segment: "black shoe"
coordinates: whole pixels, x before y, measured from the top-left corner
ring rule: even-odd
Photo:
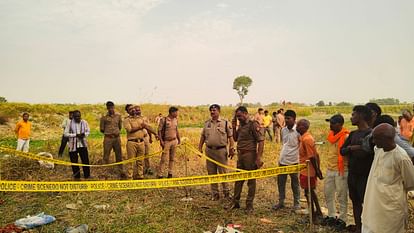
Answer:
[[[349,225],[345,228],[347,232],[356,232],[357,230],[357,226],[355,225]]]
[[[240,209],[240,204],[238,203],[233,203],[233,204],[230,209],[234,210],[235,209]]]
[[[346,229],[346,223],[342,220],[338,218],[337,218],[333,226],[333,228],[337,231],[342,231]]]
[[[336,218],[327,216],[322,220],[321,225],[324,226],[334,226],[334,225],[336,222]]]
[[[127,180],[128,178],[128,177],[125,173],[121,173],[120,175],[120,179],[123,180]]]
[[[173,178],[173,176],[170,172],[167,177],[168,178]]]
[[[162,179],[165,178],[161,175],[157,175],[157,179]]]
[[[272,206],[272,210],[276,210],[275,211],[285,208],[284,204],[282,204],[278,203],[278,204]]]

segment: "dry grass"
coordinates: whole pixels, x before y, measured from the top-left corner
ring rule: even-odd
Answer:
[[[151,190],[137,190],[114,192],[66,193],[0,193],[0,198],[6,201],[0,208],[3,213],[9,213],[0,221],[0,225],[4,225],[24,216],[44,212],[55,216],[58,220],[50,225],[37,229],[41,232],[55,232],[60,231],[67,226],[86,223],[92,227],[95,232],[202,232],[206,230],[213,230],[216,226],[232,222],[242,224],[244,232],[273,232],[276,228],[289,232],[306,232],[306,225],[297,222],[304,217],[294,214],[288,209],[276,213],[269,210],[276,197],[276,184],[274,178],[258,180],[258,186],[255,204],[256,212],[252,215],[246,215],[243,210],[237,211],[230,211],[226,209],[230,203],[225,201],[215,202],[209,200],[209,187],[205,186],[186,188]],[[42,168],[34,161],[17,158],[2,159],[2,177],[11,180],[70,180],[71,168],[59,166],[52,172]],[[195,175],[206,174],[204,162],[195,155],[188,154],[189,175]],[[275,166],[277,146],[268,144],[265,155],[266,167]],[[185,149],[179,149],[176,164],[176,176],[184,176]],[[92,171],[92,176],[104,178],[115,179],[114,172],[109,168],[99,168]],[[82,200],[83,204],[78,210],[67,210],[65,205],[78,202]],[[109,210],[97,210],[92,207],[98,204],[110,204]],[[183,134],[196,141],[197,131],[189,130]],[[180,201],[186,195],[186,191],[195,200],[187,203]],[[267,218],[273,221],[273,225],[260,223],[260,218]],[[153,165],[157,163],[159,159],[155,158],[151,161]],[[94,162],[98,162],[99,158],[96,153]],[[91,143],[92,149],[99,145]],[[234,158],[229,164],[235,165]]]
[[[208,230],[213,231],[217,225],[224,225],[228,223],[242,224],[244,232],[275,232],[280,229],[286,232],[309,232],[306,225],[302,221],[306,216],[297,215],[289,208],[276,212],[269,210],[276,201],[277,195],[276,178],[258,179],[255,203],[255,212],[247,216],[244,211],[232,211],[227,209],[229,203],[225,201],[214,202],[209,200],[209,186],[201,186],[184,188],[106,192],[53,193],[0,193],[0,199],[5,201],[0,206],[1,217],[0,226],[13,222],[17,219],[42,212],[53,215],[58,219],[55,223],[36,229],[32,232],[62,232],[65,227],[78,225],[84,223],[88,224],[92,232],[202,232]],[[65,181],[71,179],[71,167],[58,166],[52,171],[40,167],[37,162],[15,157],[4,158],[0,157],[0,179],[15,180]],[[177,155],[174,175],[178,177],[185,177],[185,158],[188,157],[188,175],[206,175],[205,161],[183,149],[179,149]],[[48,127],[47,123],[37,128],[43,132],[38,135],[47,135],[43,141],[31,147],[33,152],[48,151],[55,155],[59,145],[60,128],[54,126]],[[323,121],[328,115],[324,113],[315,113],[307,117],[311,122],[311,130],[316,140],[320,141],[324,140],[329,126]],[[279,145],[266,141],[264,157],[265,167],[272,167],[276,166],[280,149]],[[90,158],[93,163],[100,163],[102,156],[102,137],[96,136],[89,139],[90,153]],[[117,179],[114,169],[110,168],[92,168],[92,175],[97,179]],[[188,137],[191,143],[196,146],[198,142],[201,128],[181,128],[181,137]],[[66,204],[79,202],[84,203],[76,210],[66,209]],[[319,182],[318,193],[321,203],[324,203],[323,192],[323,182]],[[292,205],[292,194],[287,183],[287,207]],[[93,206],[98,204],[109,204],[110,208],[106,210],[96,210]],[[326,167],[323,160],[326,147],[323,145],[318,147],[322,159],[322,167]],[[10,137],[0,136],[5,145],[12,143]],[[191,202],[180,201],[187,194],[195,199]],[[151,158],[151,164],[154,169],[160,158]],[[269,224],[261,223],[260,218],[266,218],[274,222]],[[327,228],[320,228],[318,232],[333,232]],[[159,151],[159,145],[153,144],[152,151]],[[410,214],[410,229],[414,229],[412,224],[413,216]],[[235,166],[235,159],[229,161],[231,166]],[[247,187],[245,185],[243,195],[246,195]],[[57,116],[50,115],[51,120]],[[307,205],[302,202],[302,208]],[[7,135],[3,131],[0,135]],[[204,119],[209,114],[204,114]]]

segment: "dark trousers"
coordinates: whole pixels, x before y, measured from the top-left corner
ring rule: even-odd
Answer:
[[[107,136],[104,137],[103,146],[104,150],[103,151],[103,160],[105,164],[109,164],[110,163],[110,159],[109,159],[112,148],[113,149],[115,153],[115,156],[116,162],[121,162],[122,160],[122,155],[121,142],[120,137],[116,137],[112,138]],[[119,165],[117,165],[118,172],[121,174],[123,174],[123,165],[121,164]]]
[[[294,205],[295,207],[300,206],[300,189],[299,182],[298,173],[293,173],[289,174],[291,181],[291,188],[293,193],[294,199]],[[282,174],[277,176],[277,181],[279,196],[279,204],[284,205],[285,198],[286,196],[286,185],[288,174]],[[286,165],[278,164],[280,165],[278,166],[288,166]]]
[[[69,138],[64,136],[65,135],[62,135],[61,142],[58,155],[61,156],[62,156],[66,146],[69,140]]]
[[[255,170],[257,169],[256,160],[257,156],[255,151],[249,152],[251,151],[243,153],[238,154],[237,168],[243,169],[246,170]],[[249,209],[249,207],[253,207],[253,203],[256,191],[256,179],[249,179],[248,181],[247,179],[248,193],[246,199],[246,205]],[[235,204],[239,204],[241,196],[243,185],[245,181],[246,180],[242,180],[240,181],[236,181],[235,184],[233,201]]]
[[[269,135],[270,139],[271,142],[273,140],[272,135],[271,129],[268,125],[268,127],[265,127],[264,130],[264,135],[266,138],[266,133]]]
[[[84,164],[89,164],[88,151],[87,147],[80,147],[82,148],[77,148],[77,150],[73,152],[69,152],[70,159],[72,163],[78,163],[78,154],[81,159],[83,165]],[[72,166],[73,174],[74,177],[76,178],[80,178],[80,170],[79,166]],[[84,166],[82,166],[85,179],[90,177],[90,167]]]
[[[361,229],[362,225],[361,217],[363,210],[363,204],[365,192],[366,184],[367,184],[368,176],[361,175],[350,173],[348,175],[348,182],[349,196],[352,202],[354,219],[357,229]]]
[[[144,158],[144,174],[149,168],[150,170],[150,162],[149,158]],[[144,155],[149,155],[150,149],[150,145],[149,141],[147,142],[148,141],[144,141],[145,143],[145,148]],[[144,140],[146,140],[145,138]]]

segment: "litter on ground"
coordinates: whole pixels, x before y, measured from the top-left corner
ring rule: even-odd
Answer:
[[[39,213],[39,214],[34,216],[30,216],[30,215],[24,218],[16,220],[15,223],[16,226],[21,227],[27,229],[29,229],[44,225],[55,221],[57,219],[56,218],[50,215],[47,215],[43,213]]]

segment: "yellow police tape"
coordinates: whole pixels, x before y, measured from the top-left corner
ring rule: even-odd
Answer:
[[[237,172],[217,175],[199,176],[165,179],[132,180],[130,181],[87,181],[55,182],[20,181],[0,181],[0,191],[9,192],[67,192],[90,191],[109,191],[120,190],[143,189],[166,188],[189,186],[205,185],[215,183],[241,181],[239,180],[256,179],[270,177],[282,174],[296,173],[307,167],[301,163],[300,165],[286,166],[249,171]]]
[[[239,171],[245,171],[245,170],[233,167],[220,163],[217,161],[209,157],[204,153],[202,153],[196,148],[192,145],[186,142],[183,142],[183,145],[191,151],[197,155],[204,158],[209,161],[221,167],[232,170]]]
[[[18,151],[12,148],[0,146],[0,152],[7,153],[11,154],[30,159],[44,161],[66,166],[70,166],[74,165],[76,166],[99,167],[106,167],[130,163],[147,158],[155,157],[163,152],[161,151],[155,152],[151,154],[137,157],[126,160],[119,162],[109,164],[105,164],[99,165],[89,164],[73,163],[66,161],[50,158],[37,155],[33,153]],[[217,161],[210,158],[203,153],[199,152],[195,147],[188,143],[184,141],[182,145],[184,146],[194,153],[219,166],[223,167],[227,169],[238,171],[245,171],[242,169],[236,168],[220,163]]]
[[[70,166],[74,165],[77,166],[98,167],[104,167],[113,166],[117,165],[130,163],[147,158],[150,158],[158,155],[162,153],[162,151],[154,152],[154,153],[133,158],[119,162],[108,164],[96,165],[76,163],[73,163],[66,161],[50,158],[41,156],[31,153],[26,152],[18,151],[14,149],[1,146],[0,147],[0,152],[7,153],[34,160],[38,160],[50,162],[57,164],[66,166]]]

